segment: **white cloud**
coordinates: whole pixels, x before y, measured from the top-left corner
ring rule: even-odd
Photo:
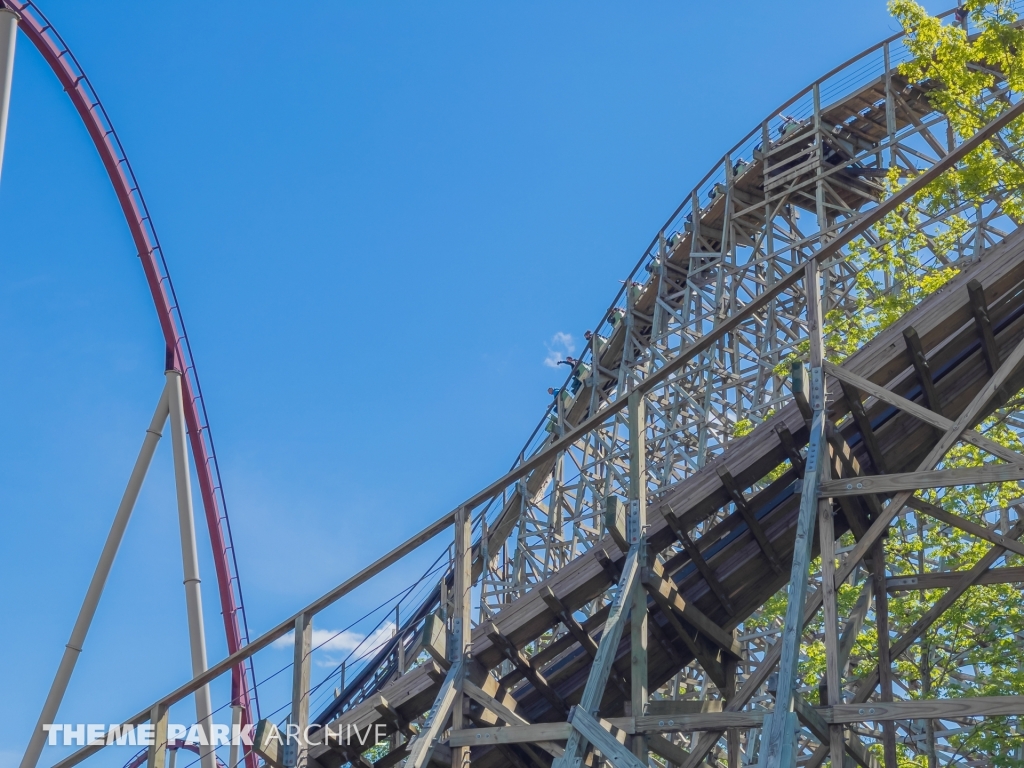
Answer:
[[[395,631],[394,622],[388,621],[368,636],[349,630],[340,631],[314,627],[312,635],[312,645],[314,649],[322,651],[348,653],[356,650],[355,657],[362,657],[371,655],[393,636]],[[273,646],[279,648],[291,648],[294,642],[293,633],[289,634],[273,642]]]
[[[555,333],[551,339],[546,345],[548,353],[544,360],[545,365],[552,368],[557,368],[559,361],[572,354],[576,351],[575,340],[571,334],[560,331]]]

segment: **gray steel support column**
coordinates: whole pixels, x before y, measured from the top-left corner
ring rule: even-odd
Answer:
[[[45,743],[46,734],[41,726],[52,723],[56,716],[82,649],[101,596],[159,440],[168,412],[168,394],[166,386],[162,393],[115,516],[59,666],[19,768],[35,768]]]
[[[0,171],[2,167],[6,137],[13,72],[18,22],[20,18],[14,11],[4,8],[0,8]]]
[[[198,676],[207,670],[207,659],[199,570],[191,488],[190,472],[180,371],[166,370],[168,399],[179,523],[187,615],[193,676]],[[212,724],[212,706],[209,686],[205,685],[195,693],[196,716],[208,737]],[[201,754],[201,768],[216,768],[215,751],[211,748]]]

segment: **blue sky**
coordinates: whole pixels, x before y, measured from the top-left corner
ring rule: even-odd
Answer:
[[[678,201],[730,145],[804,84],[895,30],[882,2],[602,3],[212,3],[186,8],[177,3],[40,3],[88,71],[132,159],[164,246],[197,358],[221,462],[251,626],[258,635],[503,472],[521,447],[565,373],[550,366],[552,354],[577,351],[633,264]],[[163,346],[138,261],[98,158],[64,93],[25,37],[20,38],[0,202],[0,435],[0,578],[6,631],[0,634],[0,719],[9,737],[0,752],[0,768],[16,765],[52,676],[162,384]],[[169,449],[158,453],[62,712],[63,722],[115,722],[190,677]],[[436,547],[355,594],[324,619],[323,629],[338,630],[424,571]],[[211,660],[224,653],[208,545],[201,541]],[[291,651],[275,648],[260,663],[267,674],[288,662]],[[128,758],[122,749],[93,762],[118,767]]]

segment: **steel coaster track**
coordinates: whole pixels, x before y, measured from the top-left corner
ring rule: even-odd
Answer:
[[[34,1],[0,0],[1,4],[20,14],[19,27],[47,62],[70,98],[96,147],[119,201],[147,280],[165,342],[176,366],[184,372],[182,380],[185,417],[212,549],[228,652],[233,653],[250,641],[230,522],[212,433],[193,355],[180,308],[161,245],[137,178],[110,118],[87,75],[67,44]],[[232,674],[232,703],[242,708],[243,724],[254,724],[260,716],[252,662],[250,658]],[[246,768],[257,768],[256,756],[250,752],[246,756]]]

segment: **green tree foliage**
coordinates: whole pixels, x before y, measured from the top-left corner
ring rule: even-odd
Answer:
[[[826,313],[824,332],[827,358],[838,364],[958,273],[955,262],[971,225],[963,215],[946,216],[937,224],[931,217],[952,210],[977,210],[994,196],[1000,197],[1004,213],[1018,223],[1024,221],[1024,164],[1010,148],[1024,143],[1024,120],[1016,120],[998,137],[983,144],[951,170],[873,227],[871,236],[851,243],[848,256],[856,274],[849,304]],[[906,44],[913,58],[900,66],[900,73],[913,82],[927,85],[932,106],[946,115],[957,140],[963,140],[1000,114],[1024,88],[1024,29],[1016,27],[1017,17],[1009,2],[966,1],[972,33],[930,15],[913,0],[890,0],[890,11],[908,33]],[[972,587],[893,664],[898,678],[895,698],[922,699],[988,695],[1024,695],[1024,603],[1018,583]],[[884,544],[889,575],[969,570],[992,545],[912,511],[897,518]],[[936,756],[934,724],[926,724],[916,752],[899,744],[900,766],[961,765],[982,754],[995,766],[1022,765],[1022,725],[1016,717],[988,718],[944,737],[956,751],[952,759]],[[1023,494],[1017,482],[921,491],[918,496],[988,528],[1001,519],[1007,526],[1007,508]],[[894,642],[942,596],[943,590],[897,592],[890,595],[890,642]],[[808,631],[817,639],[804,643],[800,671],[805,684],[816,688],[826,671],[821,612]],[[849,682],[866,677],[877,662],[878,637],[872,611],[854,647]],[[1013,450],[1024,451],[1018,431],[1009,424],[1010,413],[1020,404],[1020,395],[981,425],[985,434]],[[999,461],[968,443],[958,443],[942,463],[943,468],[976,466]],[[781,625],[786,603],[785,592],[780,592],[746,626],[752,630]],[[860,592],[860,584],[844,584],[838,594],[840,616],[848,615]],[[910,180],[913,173],[893,166],[885,182],[888,195]],[[1022,565],[1020,557],[1010,552],[996,566]],[[775,369],[781,375],[788,374],[789,359]],[[839,545],[852,546],[852,534],[846,534]],[[806,345],[796,353],[806,355]]]

